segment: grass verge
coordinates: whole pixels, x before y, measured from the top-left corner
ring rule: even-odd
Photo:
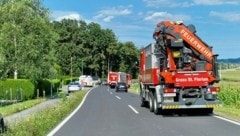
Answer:
[[[236,107],[227,106],[224,106],[216,108],[215,107],[214,112],[215,114],[226,118],[240,122],[240,109],[234,108]]]
[[[49,107],[33,115],[26,119],[11,126],[8,127],[10,127],[6,134],[6,135],[11,136],[26,136],[30,135],[39,136],[43,136],[47,134],[50,131],[61,121],[79,105],[87,91],[81,91],[79,92],[73,93],[69,98],[63,97],[61,101],[54,106],[53,107]]]
[[[129,92],[137,94],[139,94],[139,90],[140,86],[139,88],[139,83],[135,83],[131,85],[129,89]]]
[[[21,111],[29,108],[42,102],[46,100],[43,98],[39,98],[41,99],[35,99],[22,102],[6,106],[0,107],[0,110],[3,116],[7,116]]]

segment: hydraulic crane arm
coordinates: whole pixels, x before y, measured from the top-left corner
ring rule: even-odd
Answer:
[[[177,41],[183,41],[187,43],[190,47],[194,49],[194,51],[201,55],[209,62],[211,62],[214,58],[215,55],[213,53],[210,47],[202,41],[199,37],[194,34],[196,31],[195,32],[195,27],[192,25],[189,27],[186,26],[181,22],[164,21],[159,23],[158,23],[154,33],[153,35],[157,42],[163,42],[160,40],[164,38],[161,37],[164,36],[168,38],[166,39],[171,39]]]

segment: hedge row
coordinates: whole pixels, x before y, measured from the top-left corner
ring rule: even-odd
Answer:
[[[11,100],[19,99],[23,100],[25,99],[29,99],[33,97],[34,95],[34,91],[35,87],[33,83],[31,81],[24,79],[18,79],[16,80],[12,79],[9,79],[5,80],[1,80],[0,83],[0,99],[8,99],[6,100],[13,99]]]
[[[61,86],[69,83],[69,82],[78,80],[78,78],[75,78],[65,77],[60,80],[58,79],[51,80],[47,79],[37,81],[36,85],[29,80],[27,79],[14,79],[0,80],[0,100],[25,100],[34,98],[38,96],[48,96],[52,94],[55,94]]]
[[[55,79],[53,80],[44,79],[46,80],[39,80],[37,85],[36,86],[35,92],[34,94],[35,96],[39,96],[50,95],[51,93],[53,94],[57,92],[59,87],[60,87],[61,83],[60,80]]]
[[[71,82],[72,81],[78,81],[80,79],[77,77],[72,77],[72,78],[68,76],[63,76],[61,80],[62,80],[62,84],[65,85]]]

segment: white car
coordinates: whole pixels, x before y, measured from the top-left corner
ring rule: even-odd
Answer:
[[[68,85],[68,89],[67,87],[68,93],[72,92],[79,91],[82,89],[81,84],[80,86],[79,82],[70,82]]]

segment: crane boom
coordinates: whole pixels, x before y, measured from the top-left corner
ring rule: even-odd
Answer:
[[[211,62],[213,59],[215,55],[213,53],[210,47],[205,43],[196,35],[195,34],[196,31],[194,26],[192,25],[186,26],[181,22],[164,21],[159,23],[158,23],[154,33],[154,37],[156,40],[163,39],[162,36],[166,36],[170,39],[174,40],[183,41],[185,42],[198,53],[198,54],[203,56],[207,61]]]

